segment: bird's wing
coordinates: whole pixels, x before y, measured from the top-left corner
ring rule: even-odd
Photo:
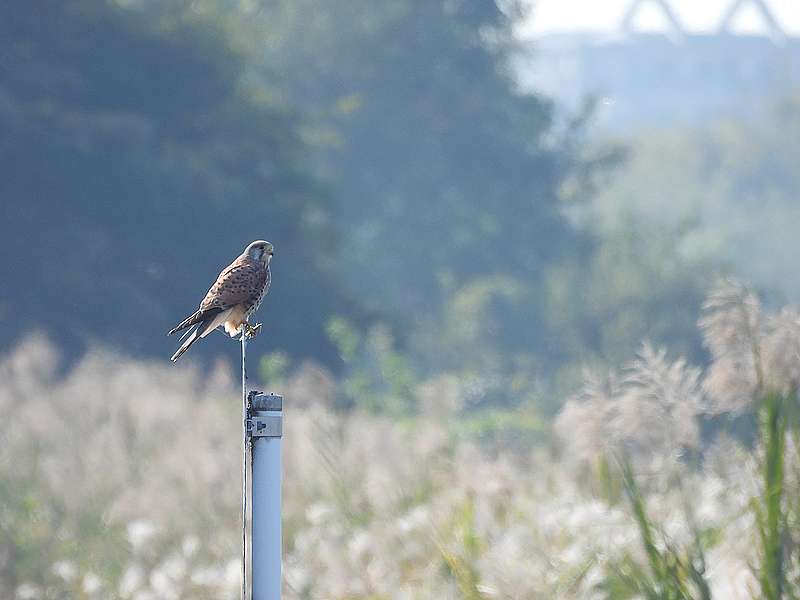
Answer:
[[[251,262],[238,259],[224,270],[210,289],[200,305],[200,311],[202,312],[218,309],[224,310],[240,304],[252,302],[257,299],[266,281],[266,270],[261,266]]]
[[[234,262],[229,265],[221,272],[201,303],[199,309],[169,331],[166,335],[170,335],[203,322],[242,301],[238,299],[239,284],[244,273],[251,265],[242,257],[238,257]]]

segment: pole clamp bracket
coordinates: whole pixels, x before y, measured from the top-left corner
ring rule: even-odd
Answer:
[[[247,418],[246,427],[248,434],[253,437],[267,437],[278,438],[282,437],[282,416],[274,415],[267,415],[263,416],[255,415],[248,419]]]

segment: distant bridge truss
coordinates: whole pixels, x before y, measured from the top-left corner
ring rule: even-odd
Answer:
[[[633,0],[627,6],[613,31],[546,33],[534,38],[516,66],[522,86],[546,93],[574,109],[589,96],[597,99],[597,123],[600,130],[615,130],[643,126],[666,126],[707,122],[722,117],[750,118],[764,112],[777,99],[800,91],[800,38],[787,32],[765,0],[733,0],[724,8],[713,26],[698,30],[684,24],[674,4],[668,0]],[[743,32],[736,27],[745,13],[751,21],[758,18],[759,30]],[[659,28],[641,27],[640,16],[645,11],[661,20]],[[790,2],[800,11],[800,0],[771,0]]]

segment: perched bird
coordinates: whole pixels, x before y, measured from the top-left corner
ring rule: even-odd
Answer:
[[[253,326],[247,320],[257,310],[269,289],[271,281],[270,264],[274,252],[272,243],[258,239],[249,244],[240,256],[222,271],[200,304],[199,309],[168,332],[168,336],[185,329],[195,327],[184,334],[185,340],[171,358],[174,362],[196,341],[206,336],[220,326],[233,338],[238,334],[252,336],[256,334],[261,325]]]

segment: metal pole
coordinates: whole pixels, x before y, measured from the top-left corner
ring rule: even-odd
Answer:
[[[248,447],[250,442],[248,434],[248,398],[247,389],[246,358],[247,336],[243,324],[241,332],[241,364],[242,386],[242,513],[241,517],[242,529],[242,554],[241,577],[242,586],[241,595],[241,600],[248,600],[247,561],[248,556],[247,547],[247,523],[248,471]]]
[[[252,455],[251,459],[252,481],[252,514],[251,518],[252,600],[281,600],[281,480],[282,410],[282,396],[258,394],[251,399],[251,417]]]

